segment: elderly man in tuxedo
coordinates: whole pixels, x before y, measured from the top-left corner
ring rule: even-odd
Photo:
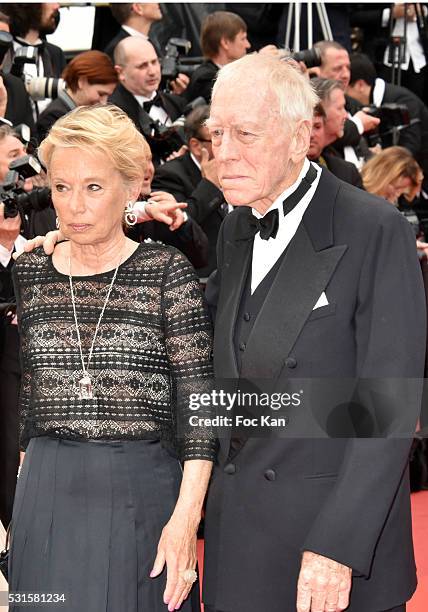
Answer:
[[[352,612],[402,611],[416,586],[412,541],[407,465],[411,434],[399,437],[396,415],[405,414],[416,421],[421,385],[409,381],[423,376],[425,332],[424,292],[411,229],[406,220],[389,204],[344,182],[307,160],[313,110],[317,100],[309,82],[289,63],[259,54],[242,58],[222,68],[214,86],[208,126],[224,197],[236,209],[225,218],[218,239],[218,272],[206,290],[210,303],[216,308],[214,362],[218,379],[265,380],[268,388],[282,391],[298,379],[318,379],[333,396],[341,381],[375,381],[375,392],[368,391],[367,410],[374,409],[370,428],[345,428],[349,435],[332,438],[305,418],[316,413],[318,397],[314,392],[311,405],[289,413],[289,425],[280,437],[260,438],[236,429],[221,432],[219,457],[208,495],[205,536],[204,602],[207,612],[332,612],[346,609]],[[339,418],[353,412],[346,402],[331,411]],[[318,401],[328,404],[326,393]]]

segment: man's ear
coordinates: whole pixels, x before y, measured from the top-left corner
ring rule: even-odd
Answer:
[[[226,51],[229,49],[229,45],[231,41],[226,38],[227,37],[222,37],[220,40],[219,47]]]
[[[188,142],[188,146],[190,151],[191,152],[196,156],[200,156],[201,154],[201,144],[199,140],[197,138],[191,137]]]
[[[124,79],[123,67],[117,64],[113,67],[116,71],[117,72],[119,81],[123,83]]]
[[[310,145],[310,141],[312,126],[312,120],[301,119],[303,120],[298,121],[296,125],[290,148],[290,157],[294,164],[301,162],[305,158]]]

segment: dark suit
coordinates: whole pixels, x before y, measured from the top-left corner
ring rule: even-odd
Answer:
[[[5,118],[12,122],[13,125],[18,125],[23,123],[29,126],[32,132],[34,131],[34,122],[31,105],[31,102],[22,80],[10,74],[1,74],[6,89],[8,98],[6,107]]]
[[[104,51],[114,62],[114,52],[115,48],[120,41],[126,38],[131,35],[123,28],[121,26],[117,33],[114,37],[108,44],[105,48]]]
[[[323,151],[322,156],[324,159],[328,170],[336,177],[345,182],[360,188],[363,189],[363,185],[361,175],[354,164],[343,159],[335,154],[333,149],[333,152]]]
[[[162,156],[156,142],[146,134],[150,134],[150,126],[153,121],[149,114],[143,109],[132,93],[125,88],[122,84],[119,84],[109,98],[109,102],[116,105],[124,111],[133,121],[141,133],[146,136],[152,151],[154,164],[158,164]],[[178,95],[167,93],[162,93],[161,95],[164,109],[172,121],[178,118],[182,113],[186,103],[184,99]]]
[[[187,212],[201,227],[209,239],[209,251],[208,264],[202,268],[196,269],[199,277],[207,277],[216,267],[216,247],[219,229],[225,215],[225,212],[221,206],[224,202],[223,194],[215,185],[208,180],[203,178],[199,169],[193,161],[189,153],[167,162],[157,168],[152,183],[152,190],[164,190],[173,195],[178,202],[188,202]]]
[[[242,310],[252,251],[252,240],[236,240],[236,231],[247,211],[239,208],[227,216],[220,231],[218,250],[218,273],[206,295],[211,303],[218,301],[215,325],[214,364],[218,379],[258,379],[271,390],[299,387],[301,379],[309,379],[314,392],[300,408],[290,412],[287,438],[251,439],[242,434],[230,442],[226,434],[220,440],[219,459],[210,484],[205,523],[204,601],[208,607],[226,612],[281,612],[294,610],[302,550],[309,550],[338,561],[354,569],[350,612],[373,612],[398,606],[410,598],[416,585],[412,540],[408,474],[406,468],[411,439],[341,437],[329,440],[321,427],[315,435],[319,416],[318,403],[338,407],[338,414],[344,416],[353,406],[347,403],[340,407],[334,402],[340,395],[338,382],[393,378],[384,410],[400,414],[405,406],[412,421],[416,418],[422,385],[418,384],[405,403],[401,400],[408,378],[423,377],[425,332],[424,294],[413,234],[407,221],[389,204],[337,179],[324,169],[317,190],[272,280],[255,319],[245,316],[237,327],[237,316]],[[247,322],[253,326],[242,352],[240,372],[235,347],[235,335]],[[371,426],[391,435],[396,425],[381,426],[382,418]],[[312,310],[322,291],[326,291],[328,305]],[[317,395],[323,384],[334,395]],[[382,398],[382,393],[367,396],[370,400]],[[375,412],[382,409],[379,402],[374,402]]]
[[[68,113],[72,109],[61,96],[52,101],[40,115],[36,123],[36,131],[38,143],[40,143],[46,136],[53,124],[61,117]]]
[[[201,95],[206,101],[209,104],[211,100],[211,95],[213,84],[219,69],[217,65],[207,58],[191,75],[190,82],[184,94],[186,99],[190,102]]]

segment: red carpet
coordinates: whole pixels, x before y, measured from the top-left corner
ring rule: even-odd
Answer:
[[[413,533],[419,584],[416,593],[408,605],[407,612],[428,612],[428,491],[423,491],[412,495]],[[198,540],[199,571],[202,579],[203,563],[202,565],[203,551],[203,542]]]

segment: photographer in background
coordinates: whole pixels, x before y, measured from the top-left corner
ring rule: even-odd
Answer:
[[[381,108],[383,104],[392,104],[404,105],[407,109],[411,124],[400,126],[404,129],[398,130],[398,145],[407,148],[412,154],[422,167],[425,176],[428,176],[428,110],[422,101],[413,92],[406,88],[386,82],[382,79],[376,77],[376,70],[374,65],[365,54],[352,54],[351,59],[351,72],[350,81],[346,92],[365,106],[373,105],[374,107]],[[383,148],[393,145],[392,135],[383,133],[381,122],[379,130]]]
[[[2,485],[0,489],[0,519],[6,527],[10,521],[19,459],[18,444],[18,397],[20,381],[19,342],[16,320],[13,311],[8,305],[15,301],[11,275],[11,270],[14,262],[12,256],[14,250],[20,251],[27,238],[31,238],[38,234],[43,234],[55,228],[55,214],[53,208],[49,207],[41,211],[30,210],[26,215],[25,225],[28,231],[25,237],[21,234],[22,228],[22,220],[20,215],[5,218],[5,206],[0,202],[0,381],[0,481]],[[25,147],[9,126],[4,125],[0,127],[0,182],[3,183],[9,170],[9,164],[25,155]],[[33,184],[32,179],[26,179],[23,187],[25,191],[31,191]]]
[[[182,115],[186,103],[183,97],[172,93],[160,92],[159,88],[161,81],[161,66],[155,49],[150,42],[139,37],[126,37],[116,47],[114,57],[115,68],[118,74],[119,82],[109,101],[119,107],[132,119],[139,130],[148,140],[152,153],[155,166],[165,160],[164,147],[156,139],[154,124],[164,127],[170,127],[173,121]]]
[[[120,41],[129,36],[137,36],[150,41],[154,46],[158,54],[160,54],[160,48],[157,42],[150,35],[150,29],[152,24],[162,20],[162,14],[159,4],[154,2],[147,3],[111,3],[110,8],[112,15],[121,27],[116,35],[110,42],[104,50],[110,57],[113,61],[115,48]]]
[[[52,77],[59,78],[66,64],[66,60],[62,49],[44,40],[45,36],[55,31],[59,17],[59,3],[1,3],[0,8],[10,19],[10,30],[14,38],[14,55],[19,49],[33,47],[36,51],[35,62],[24,63],[23,74],[24,78],[29,81],[38,77]],[[51,98],[32,102],[35,121],[41,112],[50,104]],[[15,68],[11,67],[12,73]]]
[[[96,104],[106,104],[109,96],[113,93],[118,81],[117,73],[110,59],[106,54],[96,50],[91,50],[78,54],[71,60],[62,73],[62,77],[66,83],[66,87],[55,100],[53,100],[40,116],[36,125],[37,138],[39,143],[44,139],[54,122],[71,110],[79,106],[90,106]]]
[[[8,120],[14,125],[27,124],[32,132],[34,129],[34,121],[32,111],[31,102],[22,80],[10,74],[5,74],[3,70],[3,65],[5,62],[5,57],[12,46],[12,41],[8,43],[5,39],[0,45],[0,116]],[[5,32],[9,34],[9,17],[0,11],[0,32]]]
[[[247,37],[247,25],[241,17],[233,13],[225,11],[216,11],[206,16],[202,24],[200,38],[201,46],[205,61],[193,72],[185,95],[189,102],[200,96],[210,103],[213,83],[220,67],[244,56],[251,45]]]
[[[209,276],[217,266],[216,255],[216,248],[218,233],[222,222],[229,209],[221,191],[217,171],[217,164],[213,157],[210,136],[205,123],[209,116],[209,107],[205,105],[196,108],[187,116],[184,127],[188,150],[185,154],[165,163],[157,168],[153,181],[153,189],[167,192],[173,195],[178,202],[187,202],[188,206],[186,210],[190,217],[199,224],[209,239],[209,251],[207,264],[202,267],[197,267],[197,275],[203,279]]]

